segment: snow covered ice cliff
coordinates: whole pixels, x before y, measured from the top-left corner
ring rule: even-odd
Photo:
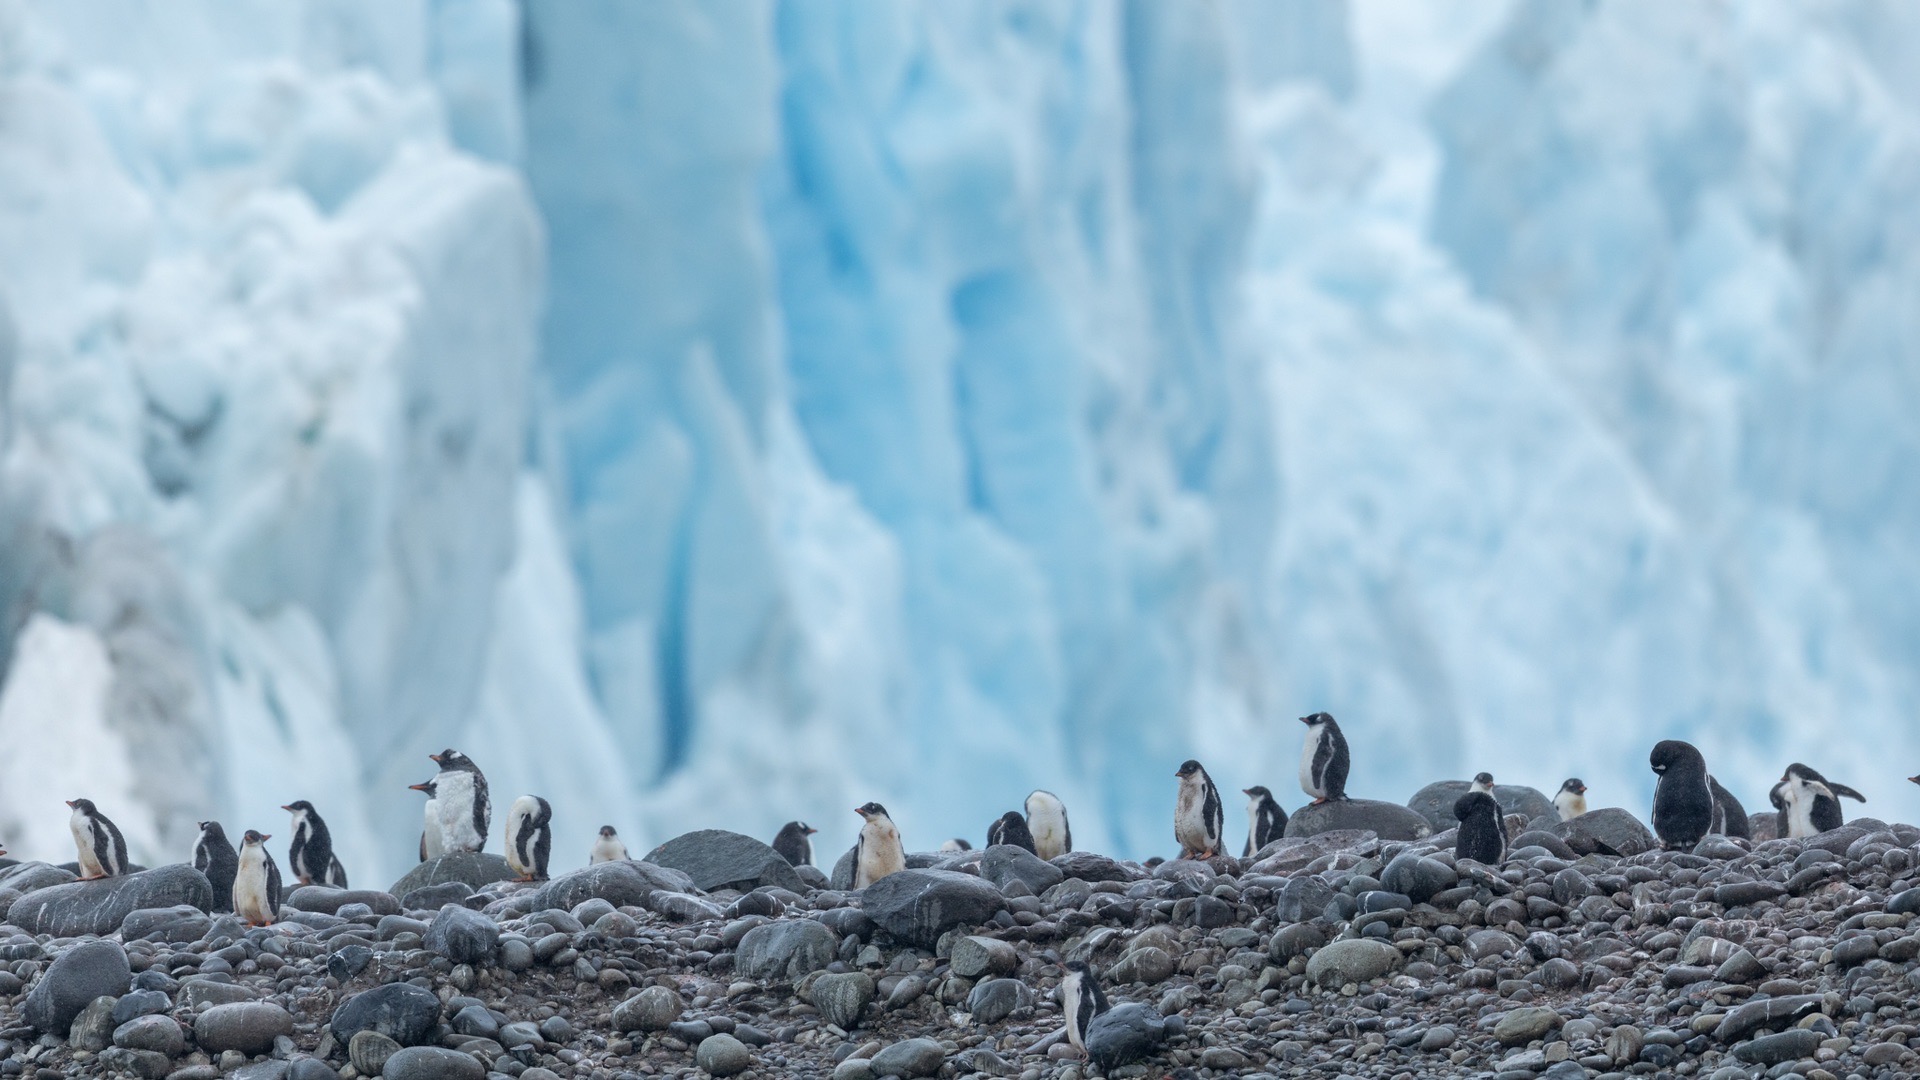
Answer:
[[[1140,855],[1164,848],[1175,764],[1198,755],[1224,785],[1292,790],[1301,712],[1332,710],[1356,740],[1355,793],[1388,797],[1482,768],[1548,789],[1579,773],[1602,802],[1645,808],[1651,742],[1688,736],[1753,807],[1787,760],[1804,759],[1868,792],[1873,813],[1913,814],[1920,615],[1904,587],[1920,557],[1920,364],[1920,85],[1907,64],[1920,19],[1902,4],[1446,3],[625,3],[618,0],[0,0],[0,603],[10,641],[0,705],[0,841],[29,856],[68,858],[62,799],[86,794],[114,814],[142,859],[181,858],[201,816],[275,831],[291,798],[318,801],[353,874],[385,880],[411,859],[426,752],[457,744],[484,765],[501,805],[522,790],[554,801],[560,863],[611,821],[637,849],[701,824],[767,834],[791,816],[820,824],[823,855],[851,840],[856,803],[886,802],[916,847],[981,830],[1036,785],[1065,796],[1083,844]]]

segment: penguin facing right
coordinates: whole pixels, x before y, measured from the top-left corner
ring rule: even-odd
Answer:
[[[988,846],[1003,845],[1012,845],[1037,854],[1034,838],[1030,832],[1023,816],[1017,811],[1009,811],[989,826],[987,833]]]
[[[550,804],[543,797],[524,795],[517,798],[510,806],[505,832],[505,855],[509,868],[517,874],[517,881],[547,881],[552,837]]]
[[[1489,793],[1470,791],[1456,800],[1454,814],[1459,823],[1456,844],[1456,858],[1466,858],[1491,866],[1499,866],[1504,860],[1506,849],[1505,830],[1498,802]]]
[[[441,769],[434,779],[443,841],[448,851],[483,852],[491,820],[488,786],[484,776],[472,760],[459,751],[450,748],[430,757]]]
[[[1350,756],[1347,742],[1333,717],[1326,712],[1318,712],[1299,719],[1307,726],[1300,768],[1300,783],[1305,793],[1313,797],[1313,806],[1346,798],[1345,785],[1350,769]]]
[[[1034,843],[1034,851],[1041,859],[1050,860],[1073,850],[1069,821],[1065,805],[1054,793],[1037,789],[1029,794],[1024,805],[1027,826]]]
[[[1470,791],[1492,796],[1494,792],[1495,781],[1491,773],[1483,771],[1475,776],[1470,786]]]
[[[70,817],[70,830],[75,841],[83,880],[127,874],[128,858],[126,842],[118,827],[85,798],[67,801],[72,810]]]
[[[238,854],[218,821],[204,821],[198,823],[201,833],[195,845],[193,866],[207,877],[213,888],[213,912],[230,912],[232,908],[232,889],[238,865]]]
[[[623,842],[619,839],[613,825],[604,825],[600,829],[596,840],[590,852],[590,864],[624,860],[628,857],[627,850]]]
[[[1650,752],[1650,767],[1658,776],[1652,815],[1653,829],[1668,849],[1691,848],[1710,831],[1715,816],[1716,804],[1710,787],[1704,758],[1696,747],[1681,740],[1662,740]]]
[[[1222,853],[1222,837],[1224,826],[1223,806],[1216,786],[1199,762],[1191,759],[1183,763],[1176,774],[1179,780],[1175,818],[1175,838],[1181,849],[1180,858],[1206,859]]]
[[[1284,835],[1287,815],[1265,786],[1255,786],[1242,790],[1249,798],[1248,806],[1249,826],[1248,840],[1243,852],[1243,858],[1250,858],[1268,844]]]
[[[812,846],[809,838],[818,831],[801,820],[789,822],[780,829],[771,846],[793,866],[812,865]]]
[[[410,786],[410,790],[420,791],[428,796],[423,811],[423,829],[420,842],[419,860],[423,863],[446,853],[447,848],[443,833],[439,810],[437,784],[434,779]]]
[[[1579,778],[1570,778],[1565,781],[1552,801],[1561,821],[1567,821],[1587,813],[1585,796],[1587,788]]]
[[[1065,971],[1057,990],[1060,1009],[1065,1021],[1065,1031],[1069,1044],[1085,1053],[1085,1033],[1093,1018],[1108,1010],[1108,1002],[1089,965],[1083,960],[1068,960],[1063,966]]]
[[[884,807],[876,802],[869,802],[855,809],[864,821],[856,842],[854,888],[860,890],[887,876],[905,869],[904,852],[899,832]]]
[[[279,872],[264,844],[272,836],[249,829],[244,835],[239,855],[232,892],[233,910],[252,926],[267,926],[277,921],[282,884]]]
[[[293,815],[294,834],[289,847],[289,868],[300,885],[319,884],[335,885],[330,879],[334,867],[338,865],[333,853],[330,831],[311,803],[305,799],[280,807]],[[336,887],[345,887],[342,880]]]

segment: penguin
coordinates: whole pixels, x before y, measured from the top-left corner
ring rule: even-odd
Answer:
[[[1491,773],[1483,771],[1474,776],[1469,791],[1493,796],[1495,783]]]
[[[1176,774],[1179,779],[1175,818],[1175,838],[1181,849],[1181,858],[1210,858],[1221,853],[1224,822],[1223,806],[1216,786],[1198,761],[1190,759],[1183,763]]]
[[[1490,866],[1499,866],[1504,861],[1507,840],[1497,801],[1489,793],[1471,791],[1459,797],[1454,806],[1454,814],[1459,823],[1456,844],[1456,858],[1471,859]]]
[[[1248,807],[1249,827],[1248,838],[1242,858],[1250,858],[1268,844],[1284,835],[1287,816],[1264,785],[1242,790],[1249,798]]]
[[[1690,848],[1709,832],[1713,824],[1716,806],[1703,756],[1693,745],[1679,740],[1663,740],[1650,753],[1650,766],[1659,777],[1654,798],[1652,818],[1655,832],[1668,849]]]
[[[488,787],[484,776],[470,758],[456,750],[450,748],[428,758],[440,766],[440,771],[434,778],[442,836],[447,851],[483,851],[491,820]]]
[[[70,829],[78,851],[78,864],[82,870],[81,879],[86,880],[127,874],[128,856],[126,843],[120,830],[86,798],[66,802],[71,809]]]
[[[517,881],[543,881],[548,879],[548,866],[552,840],[551,823],[552,811],[548,801],[538,796],[524,795],[517,798],[510,806],[505,833],[505,855],[509,868],[517,874]]]
[[[599,831],[598,836],[590,852],[590,864],[624,860],[628,858],[627,850],[623,842],[619,839],[613,826],[605,824]]]
[[[1920,775],[1916,775],[1908,778],[1910,782],[1920,785]]]
[[[1093,1018],[1109,1009],[1107,1000],[1089,965],[1082,960],[1069,960],[1063,966],[1065,971],[1057,991],[1061,1013],[1065,1019],[1065,1030],[1068,1041],[1075,1048],[1085,1052],[1085,1033]]]
[[[989,846],[1000,845],[1012,845],[1037,854],[1035,842],[1024,817],[1017,811],[1009,811],[989,826],[987,840]]]
[[[1346,798],[1345,785],[1350,769],[1350,757],[1348,745],[1334,718],[1326,712],[1318,712],[1299,719],[1307,726],[1300,768],[1300,783],[1306,794],[1313,797],[1313,806]]]
[[[884,807],[876,802],[868,802],[855,810],[864,820],[855,848],[854,889],[860,890],[887,876],[905,869],[904,853],[899,832]]]
[[[1792,798],[1788,790],[1796,778],[1806,781],[1801,790],[1810,794],[1807,822],[1814,832],[1824,832],[1844,825],[1844,814],[1838,800],[1844,796],[1865,803],[1865,797],[1850,787],[1829,780],[1813,769],[1801,763],[1792,763],[1769,795],[1779,815],[1780,836],[1813,835],[1813,833],[1790,833]]]
[[[1030,793],[1025,802],[1026,824],[1034,843],[1034,852],[1042,859],[1051,860],[1073,850],[1071,835],[1067,812],[1062,801],[1051,792],[1037,789]]]
[[[1585,814],[1587,810],[1585,797],[1586,787],[1579,778],[1570,778],[1565,781],[1552,801],[1561,821],[1567,821]]]
[[[272,836],[249,829],[244,835],[231,894],[234,912],[246,920],[250,926],[269,926],[277,920],[282,885],[279,871],[264,844]]]
[[[344,871],[338,883],[331,879],[338,864],[333,853],[330,831],[309,800],[300,800],[280,807],[293,815],[294,834],[289,849],[289,867],[301,885],[320,883],[345,888]]]
[[[330,859],[325,883],[332,887],[346,889],[349,885],[345,868],[336,855]]]
[[[197,823],[202,832],[194,848],[193,866],[207,877],[213,892],[215,912],[231,912],[232,888],[238,864],[238,854],[218,821],[204,821]]]
[[[436,781],[431,780],[418,784],[410,785],[410,789],[420,791],[428,796],[423,811],[423,829],[421,837],[419,856],[421,862],[440,857],[447,852],[439,810]]]
[[[939,850],[944,853],[954,853],[972,851],[972,845],[967,839],[955,837],[943,842]]]
[[[809,837],[818,831],[804,822],[795,820],[784,825],[774,839],[772,845],[775,852],[783,856],[792,866],[812,865],[812,846]]]
[[[1751,827],[1749,817],[1737,798],[1709,774],[1708,782],[1714,805],[1714,820],[1711,831],[1729,836],[1751,839]]]

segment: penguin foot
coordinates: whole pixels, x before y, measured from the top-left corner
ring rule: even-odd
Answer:
[[[1323,797],[1314,799],[1309,805],[1317,806],[1326,804],[1331,801],[1329,798]]]
[[[528,883],[533,882],[537,879],[531,875],[517,877],[509,880],[515,883]]]

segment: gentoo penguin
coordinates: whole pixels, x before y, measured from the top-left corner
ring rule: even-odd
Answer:
[[[972,845],[967,839],[955,837],[944,841],[939,850],[944,853],[954,853],[972,851]]]
[[[419,856],[421,862],[440,857],[447,852],[439,810],[436,781],[431,780],[418,784],[410,785],[410,789],[420,791],[428,796],[423,811],[423,829],[421,837]]]
[[[1221,853],[1224,822],[1223,806],[1217,789],[1210,777],[1198,761],[1189,759],[1175,773],[1179,780],[1175,819],[1175,838],[1181,849],[1181,858],[1210,858]]]
[[[1801,763],[1792,763],[1769,795],[1780,816],[1779,836],[1802,836],[1837,828],[1844,824],[1844,814],[1838,800],[1841,796],[1865,803],[1865,797],[1850,787],[1829,780],[1813,769]],[[1807,824],[1811,826],[1812,833],[1791,833],[1792,796],[1788,790],[1796,777],[1807,782],[1802,788],[1803,793],[1811,793],[1811,806],[1807,813]]]
[[[1242,790],[1249,798],[1248,806],[1249,826],[1248,840],[1243,853],[1243,858],[1250,858],[1269,843],[1283,837],[1287,816],[1264,785]]]
[[[1709,774],[1708,782],[1714,805],[1714,818],[1711,831],[1729,836],[1751,839],[1751,827],[1749,817],[1737,798]]]
[[[1044,790],[1034,790],[1025,801],[1026,824],[1033,841],[1035,853],[1042,859],[1050,860],[1073,850],[1067,812],[1062,801],[1052,793]]]
[[[1095,1016],[1108,1010],[1108,1002],[1088,963],[1080,960],[1069,960],[1063,966],[1065,971],[1057,991],[1061,1013],[1065,1019],[1065,1031],[1070,1044],[1084,1053],[1085,1047],[1084,1037],[1088,1026]]]
[[[515,872],[519,881],[543,881],[548,879],[548,866],[551,847],[551,807],[547,800],[538,796],[524,795],[517,798],[510,806],[505,835],[505,855],[509,868]]]
[[[1469,791],[1493,796],[1495,783],[1491,773],[1483,771],[1474,776]]]
[[[818,831],[802,821],[790,821],[780,829],[771,846],[793,866],[812,865],[812,848],[809,837]]]
[[[127,872],[128,860],[127,847],[121,831],[86,798],[66,802],[71,809],[70,829],[77,848],[82,880],[121,875]]]
[[[253,926],[267,926],[276,921],[280,905],[281,883],[280,874],[264,844],[271,836],[249,829],[244,835],[232,889],[233,911]]]
[[[1498,803],[1489,793],[1471,791],[1456,800],[1454,814],[1459,823],[1456,844],[1456,858],[1470,859],[1492,866],[1499,866],[1504,860],[1506,849],[1505,831]]]
[[[1034,837],[1030,833],[1025,819],[1019,812],[1009,811],[990,825],[987,834],[988,846],[1009,845],[1016,846],[1037,854]]]
[[[899,832],[882,805],[870,801],[855,810],[864,820],[855,848],[854,889],[863,889],[884,877],[905,869],[904,853]]]
[[[491,819],[488,787],[484,776],[470,758],[456,750],[450,748],[429,758],[441,767],[434,780],[437,790],[436,796],[443,840],[448,851],[465,851],[478,852],[484,850]]]
[[[193,866],[207,877],[213,892],[215,912],[231,912],[232,888],[238,864],[237,853],[218,821],[204,821],[199,823],[201,834],[195,846]]]
[[[624,860],[628,857],[625,845],[618,837],[613,826],[606,825],[601,827],[590,854],[590,863],[597,863]]]
[[[333,880],[333,875],[339,864],[333,853],[330,831],[309,800],[300,800],[282,807],[293,815],[294,834],[289,849],[290,870],[301,885],[319,883],[345,889],[344,870],[340,871],[340,881]]]
[[[1920,785],[1920,775],[1916,775],[1908,778],[1910,782]]]
[[[1712,828],[1716,808],[1703,756],[1693,745],[1679,740],[1663,740],[1650,752],[1650,766],[1658,776],[1652,816],[1655,831],[1668,849],[1691,848]]]
[[[1324,711],[1300,718],[1307,727],[1300,766],[1300,783],[1306,794],[1313,797],[1313,806],[1346,798],[1345,785],[1350,768],[1349,747],[1333,717]]]
[[[1561,821],[1566,821],[1585,814],[1587,810],[1585,797],[1586,787],[1579,778],[1569,778],[1563,784],[1554,798],[1554,805]]]

